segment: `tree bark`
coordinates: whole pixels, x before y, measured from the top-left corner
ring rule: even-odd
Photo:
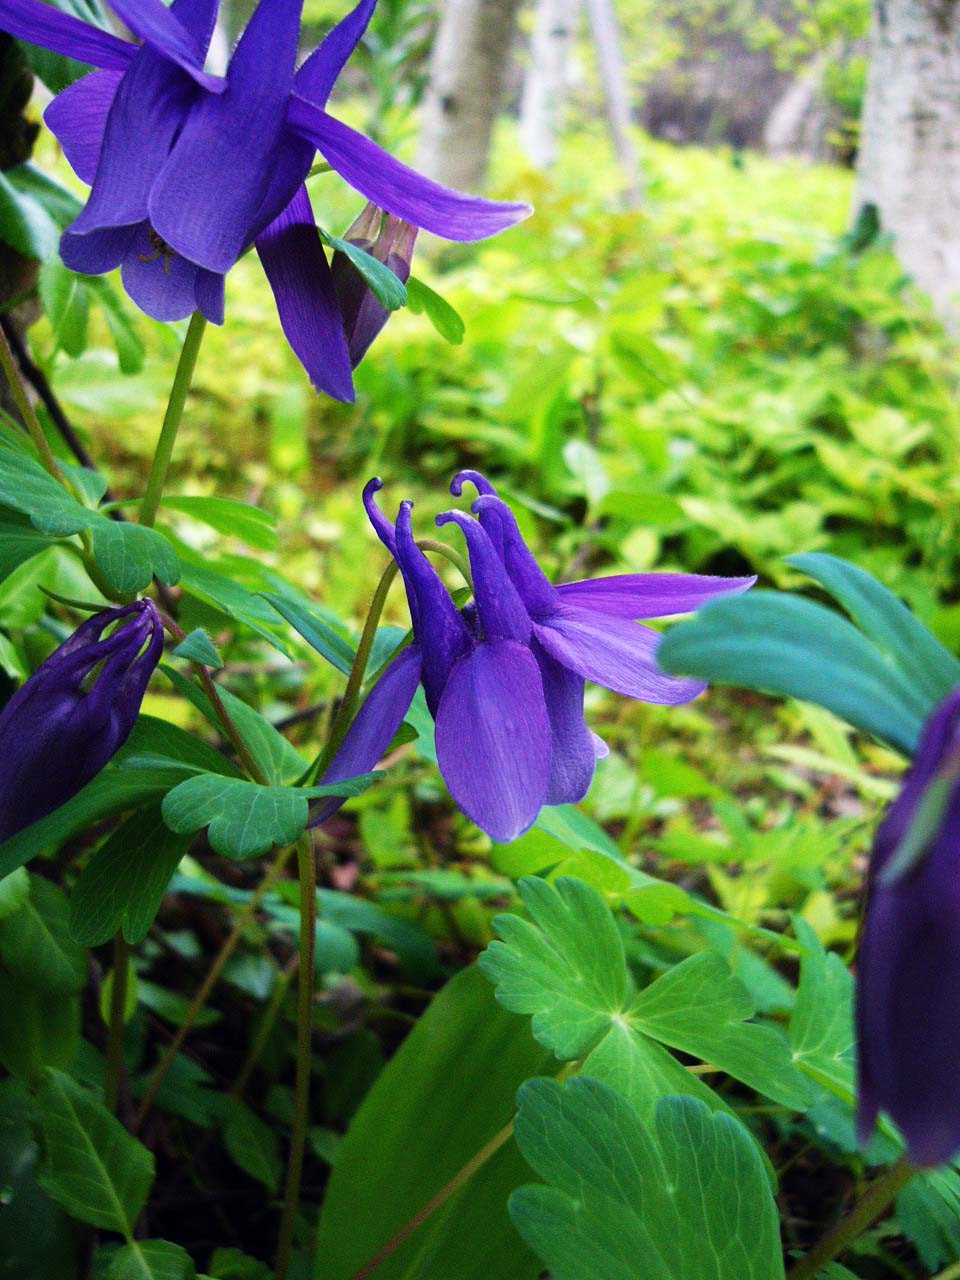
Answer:
[[[931,296],[938,312],[955,326],[960,322],[960,235],[960,0],[874,0],[871,56],[863,114],[854,215],[867,203],[875,204],[884,230],[892,233],[901,263]]]
[[[430,177],[461,190],[473,191],[482,187],[487,164],[493,127],[501,104],[509,58],[521,0],[446,0],[432,53],[429,82],[424,107],[418,166]]]
[[[559,136],[562,132],[569,82],[569,60],[579,7],[579,0],[537,0],[530,64],[525,76],[521,109],[521,134],[526,154],[536,168],[546,170],[553,166],[557,157]]]
[[[632,203],[640,203],[644,195],[644,185],[636,149],[629,130],[632,122],[629,87],[622,57],[620,35],[613,0],[586,0],[594,42],[596,46],[608,120],[617,155],[626,180],[627,193]]]

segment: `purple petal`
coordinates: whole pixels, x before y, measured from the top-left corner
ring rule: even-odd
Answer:
[[[365,32],[376,6],[377,0],[360,0],[359,4],[331,30],[318,47],[306,60],[297,72],[294,83],[295,91],[307,100],[320,108],[324,108],[337,78]]]
[[[169,9],[191,38],[195,40],[203,60],[206,58],[215,28],[221,0],[175,0]],[[218,79],[216,85],[216,91],[224,91],[225,81]]]
[[[117,89],[108,115],[93,186],[86,206],[70,228],[71,234],[79,235],[109,227],[134,225],[147,219],[148,199],[153,182],[167,159],[175,138],[195,99],[196,89],[188,79],[147,44],[140,49]]]
[[[561,584],[557,589],[565,603],[605,614],[630,620],[665,617],[695,611],[719,595],[745,593],[756,581],[756,577],[717,577],[713,576],[663,573],[620,575]]]
[[[610,616],[597,616],[590,611],[564,604],[547,622],[534,626],[535,634],[546,650],[563,665],[587,679],[624,695],[654,704],[675,705],[690,701],[707,688],[704,682],[664,675],[656,666],[655,652],[660,640],[659,634],[641,625]]]
[[[227,273],[254,236],[257,216],[267,195],[283,129],[298,43],[301,0],[261,0],[230,62],[227,91],[218,97],[203,97],[189,117],[151,191],[150,221],[165,241],[187,258],[217,273]],[[295,185],[287,195],[287,203],[296,193]]]
[[[530,828],[545,801],[551,776],[551,730],[538,664],[528,648],[509,640],[494,640],[479,644],[472,654],[453,665],[436,717],[436,743],[439,767],[451,794],[461,809],[496,841],[509,842]]]
[[[507,571],[527,609],[533,617],[540,619],[553,614],[560,605],[560,597],[556,588],[550,583],[523,539],[512,511],[498,496],[481,494],[472,505],[485,529],[496,528],[499,532],[501,552]]]
[[[142,222],[122,262],[122,281],[127,294],[146,314],[159,321],[176,321],[190,316],[196,308],[196,293],[199,268],[179,255],[158,250],[151,239],[150,227]]]
[[[301,137],[284,128],[274,152],[269,182],[260,207],[257,211],[250,234],[252,240],[256,241],[260,234],[285,211],[296,195],[309,173],[316,150]]]
[[[488,495],[497,496],[497,491],[491,482],[478,471],[471,469],[462,469],[454,477],[450,485],[450,491],[453,496],[458,497],[462,495],[463,483],[472,483],[480,496]]]
[[[385,670],[364,702],[333,759],[319,781],[328,784],[348,779],[371,771],[387,749],[411,703],[420,680],[421,658],[418,646],[410,646],[399,654]],[[325,797],[312,807],[310,825],[315,826],[325,821],[343,805],[345,799],[337,797]]]
[[[551,657],[538,642],[533,641],[532,651],[539,665],[551,730],[552,744],[552,768],[546,803],[551,804],[576,803],[586,795],[593,778],[597,756],[596,743],[600,741],[587,727],[583,715],[584,680]]]
[[[317,232],[306,188],[302,186],[290,205],[257,239],[256,247],[274,294],[283,330],[293,350],[304,366],[315,386],[340,401],[353,402],[354,396],[350,360],[337,306],[330,269]]]
[[[92,66],[124,71],[136,51],[137,47],[101,29],[60,11],[40,0],[0,0],[0,30],[18,38]]]
[[[376,503],[375,496],[383,487],[383,481],[378,477],[373,477],[364,487],[362,499],[369,520],[382,543],[392,555],[396,556],[396,544],[395,527],[380,510]]]
[[[444,584],[414,539],[411,518],[412,503],[406,501],[401,503],[395,529],[397,562],[401,570],[408,596],[416,636],[422,651],[423,672],[422,676],[427,702],[432,714],[436,715],[439,702],[453,664],[473,647],[473,639],[465,621],[457,609]]]
[[[495,546],[482,526],[476,521],[461,511],[449,511],[436,516],[437,526],[455,523],[461,528],[467,543],[474,584],[474,595],[479,621],[485,635],[526,643],[531,633],[531,619],[517,591],[509,577]]]
[[[142,230],[137,227],[124,226],[107,228],[76,237],[69,229],[60,239],[60,255],[65,265],[71,270],[82,274],[97,275],[112,271],[121,264],[133,240]]]
[[[210,323],[220,325],[224,324],[225,300],[225,275],[211,272],[203,268],[198,268],[195,294],[196,308]]]
[[[213,94],[223,93],[227,83],[221,78],[204,72],[205,49],[172,9],[168,9],[162,0],[110,0],[111,7],[124,24],[148,46],[183,70],[195,82]]]
[[[525,204],[491,202],[443,187],[396,160],[369,139],[330,116],[295,93],[291,96],[288,120],[290,127],[313,143],[335,170],[355,189],[379,207],[418,227],[450,240],[469,241],[485,239],[530,216],[531,208]]]
[[[49,105],[44,114],[46,124],[57,138],[69,163],[78,177],[88,185],[93,185],[108,115],[123,73],[114,70],[94,71],[76,81],[60,93]]]

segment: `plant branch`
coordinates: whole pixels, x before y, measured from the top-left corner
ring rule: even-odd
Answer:
[[[813,1280],[832,1261],[844,1253],[851,1244],[882,1216],[903,1189],[912,1179],[916,1171],[906,1156],[902,1157],[871,1183],[855,1203],[850,1213],[827,1233],[788,1274],[787,1280]]]
[[[52,477],[69,489],[66,479],[51,449],[39,420],[27,394],[21,374],[6,335],[6,328],[0,325],[0,364],[5,374],[24,424],[39,455],[41,463]]]
[[[315,936],[316,932],[316,867],[314,846],[309,835],[304,835],[297,843],[300,902],[297,1039],[294,1112],[287,1175],[274,1276],[274,1280],[286,1280],[299,1205],[304,1153],[309,1123],[309,1111],[312,1053]]]
[[[199,312],[194,312],[191,318],[180,356],[160,434],[157,443],[145,493],[140,507],[139,522],[151,528],[155,522],[179,427],[196,364],[200,346],[207,322]]]
[[[112,1113],[117,1111],[124,1065],[123,1044],[126,998],[129,973],[129,947],[119,929],[113,940],[113,962],[106,1057],[105,1104]]]

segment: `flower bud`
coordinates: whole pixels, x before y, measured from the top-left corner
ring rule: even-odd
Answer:
[[[376,298],[354,264],[339,250],[333,256],[332,269],[336,294],[352,366],[357,366],[391,315]],[[344,239],[368,252],[378,261],[386,265],[404,285],[410,274],[412,256],[418,228],[382,210],[369,202],[345,234]]]
[[[100,772],[126,740],[138,716],[145,690],[162,652],[164,632],[154,603],[145,599],[128,606],[106,610],[90,618],[40,666],[8,702],[0,715],[0,843],[66,803]]]

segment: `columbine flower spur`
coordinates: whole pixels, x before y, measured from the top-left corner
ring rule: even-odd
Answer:
[[[66,803],[101,771],[127,739],[138,716],[145,690],[163,650],[163,629],[154,604],[145,599],[131,605],[106,610],[88,619],[48,658],[13,695],[0,713],[0,843]]]
[[[858,1038],[858,1134],[863,1143],[870,1137],[880,1110],[887,1110],[904,1134],[912,1163],[923,1168],[946,1163],[960,1151],[960,1073],[956,1067],[960,1043],[960,692],[959,688],[942,701],[926,722],[912,767],[877,830],[868,878],[867,905],[859,952],[856,1014]]]
[[[460,610],[414,538],[410,502],[402,502],[395,525],[375,505],[380,480],[369,481],[363,499],[373,527],[400,567],[411,612],[414,642],[394,660],[371,692],[334,765],[358,773],[371,768],[391,739],[420,681],[435,722],[439,768],[456,803],[496,841],[510,841],[531,827],[543,805],[581,800],[590,786],[597,760],[608,748],[587,727],[582,713],[586,678],[642,701],[671,705],[687,702],[706,688],[701,682],[667,676],[656,667],[657,634],[635,621],[691,611],[718,595],[745,591],[755,579],[673,574],[624,575],[552,586],[522,539],[511,511],[482,476],[466,470],[455,477],[450,489],[457,496],[468,479],[481,493],[472,506],[478,520],[458,510],[440,514],[437,524],[457,523],[466,540],[474,584],[474,602]]]
[[[370,328],[369,318],[343,317],[332,272],[317,232],[305,182],[316,152],[354,189],[395,220],[451,240],[479,240],[495,234],[530,214],[527,205],[496,203],[452,191],[416,173],[325,111],[331,89],[370,21],[377,0],[361,0],[295,72],[302,0],[260,0],[221,79],[203,70],[220,0],[176,0],[168,10],[160,0],[114,0],[112,10],[143,43],[136,46],[36,0],[0,0],[0,30],[100,68],[69,86],[49,107],[45,118],[79,177],[93,187],[85,209],[62,237],[61,254],[68,268],[95,275],[121,267],[125,290],[146,313],[159,320],[181,319],[198,310],[215,324],[224,320],[224,276],[251,244],[255,244],[270,283],[286,337],[316,386],[341,400],[353,400],[352,359]],[[412,238],[407,231],[408,251],[400,256],[408,271]]]

